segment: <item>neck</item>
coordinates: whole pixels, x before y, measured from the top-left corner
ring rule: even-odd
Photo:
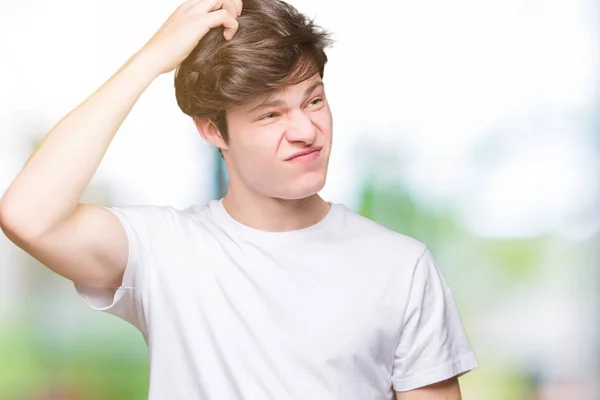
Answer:
[[[302,229],[314,225],[323,219],[329,211],[330,205],[316,194],[303,199],[293,200],[287,200],[267,197],[253,193],[245,193],[242,197],[230,188],[223,200],[223,205],[230,216],[242,224],[255,229],[274,232],[281,232]]]

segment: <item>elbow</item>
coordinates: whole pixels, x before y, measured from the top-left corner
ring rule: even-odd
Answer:
[[[27,222],[26,217],[26,213],[18,207],[9,203],[4,195],[0,200],[0,228],[4,233],[12,242],[17,243],[27,242],[33,240],[41,235],[42,231],[38,229],[33,225]]]
[[[3,196],[0,200],[0,227],[4,233],[8,235],[8,231],[12,231],[12,224],[13,226],[12,217],[13,213],[11,211],[8,205],[7,206],[6,196]]]
[[[17,232],[21,230],[17,228],[18,224],[15,216],[15,212],[12,211],[11,207],[7,206],[5,201],[2,199],[0,199],[0,228],[2,231],[11,241],[15,242],[19,236]]]

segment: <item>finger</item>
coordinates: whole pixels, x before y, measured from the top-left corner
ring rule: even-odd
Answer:
[[[238,16],[238,10],[231,0],[204,0],[199,2],[196,6],[204,12],[207,13],[221,9],[224,9],[230,12],[232,16]]]
[[[197,4],[203,0],[187,0],[182,3],[181,3],[180,7],[187,8],[189,8],[196,5]]]
[[[219,9],[219,10],[211,12],[206,15],[206,20],[207,24],[210,29],[215,28],[219,26],[223,26],[225,28],[223,34],[226,40],[230,40],[234,36],[237,31],[239,25],[237,21],[230,12],[225,9]]]
[[[234,6],[237,11],[236,16],[240,16],[242,12],[242,4],[241,0],[229,0]]]
[[[233,0],[224,0],[222,4],[222,8],[226,9],[231,15],[235,17],[239,16],[239,11]]]

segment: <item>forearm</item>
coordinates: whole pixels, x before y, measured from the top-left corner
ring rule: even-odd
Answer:
[[[134,56],[129,60],[102,86],[82,103],[58,122],[46,136],[7,190],[0,202],[0,221],[3,225],[10,224],[12,229],[17,230],[25,235],[38,236],[66,219],[74,212],[84,191],[90,182],[117,131],[139,98],[158,74],[150,70],[148,62],[139,57]]]
[[[457,376],[449,379],[413,390],[402,392],[396,392],[396,399],[399,400],[462,400],[460,385]]]

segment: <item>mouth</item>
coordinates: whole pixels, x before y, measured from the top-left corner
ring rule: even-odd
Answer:
[[[315,160],[320,156],[321,147],[316,147],[308,149],[303,151],[295,153],[295,154],[285,159],[285,161],[300,162],[310,162]]]

